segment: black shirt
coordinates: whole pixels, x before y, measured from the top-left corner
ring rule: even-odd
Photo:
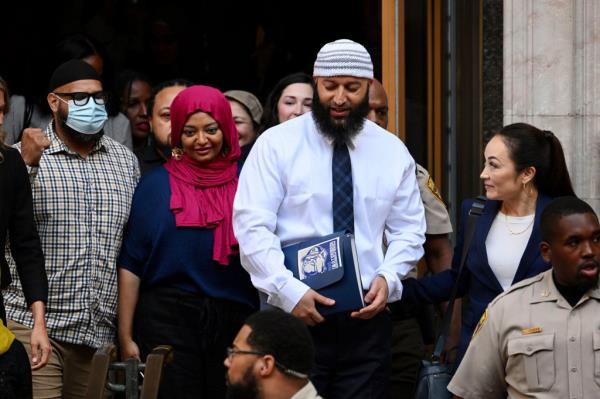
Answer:
[[[142,176],[148,171],[156,167],[164,164],[170,157],[170,149],[163,149],[158,146],[152,139],[149,144],[139,149],[135,149],[134,153],[138,159],[140,167],[140,172]]]
[[[582,289],[578,287],[571,287],[560,284],[553,273],[552,275],[554,283],[557,289],[560,293],[567,301],[573,308],[583,296],[588,289]]]

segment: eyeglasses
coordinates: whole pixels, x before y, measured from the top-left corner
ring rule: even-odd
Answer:
[[[257,351],[249,351],[228,347],[227,350],[227,358],[231,363],[233,356],[238,355],[245,355],[266,356],[271,354]],[[299,378],[304,379],[308,378],[308,375],[288,368],[281,363],[275,360],[275,366],[285,374]]]
[[[64,96],[69,97],[73,100],[75,105],[79,106],[83,106],[87,104],[91,96],[97,105],[105,105],[107,100],[107,96],[105,92],[100,91],[93,93],[78,92],[66,93],[61,93],[55,92],[54,94],[58,96]]]
[[[230,362],[234,356],[239,354],[242,355],[250,355],[263,356],[267,355],[267,354],[263,352],[242,350],[229,347],[227,349],[227,357]]]

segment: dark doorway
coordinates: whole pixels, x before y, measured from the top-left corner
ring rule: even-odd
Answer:
[[[287,73],[302,71],[311,73],[315,56],[321,46],[327,42],[341,38],[349,38],[362,43],[369,49],[374,62],[377,77],[381,77],[381,18],[380,3],[367,0],[355,1],[306,1],[293,3],[276,1],[198,1],[192,2],[181,0],[161,1],[123,1],[113,0],[38,2],[33,6],[26,2],[12,2],[12,10],[6,13],[0,28],[1,35],[4,39],[0,72],[13,92],[28,95],[43,94],[53,67],[52,58],[53,47],[67,34],[85,33],[99,43],[107,57],[105,77],[107,87],[115,73],[126,68],[138,70],[150,76],[154,83],[177,77],[185,77],[196,82],[215,86],[223,90],[242,89],[254,92],[263,101],[275,82]]]

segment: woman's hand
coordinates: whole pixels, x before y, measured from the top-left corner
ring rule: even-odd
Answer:
[[[121,359],[124,361],[131,358],[136,358],[141,361],[138,345],[130,338],[126,338],[124,339],[120,339],[120,347]]]
[[[32,315],[34,320],[34,325],[30,335],[31,355],[31,366],[32,370],[37,370],[45,366],[48,362],[52,351],[52,347],[48,337],[45,319],[45,305],[43,301],[39,300],[34,302],[31,306]]]
[[[138,346],[133,340],[133,321],[138,299],[140,282],[140,278],[136,275],[124,268],[119,268],[118,273],[118,304],[117,308],[118,316],[118,334],[122,361],[133,357],[134,358],[140,359],[140,355]]]
[[[52,349],[47,332],[46,327],[44,323],[35,323],[31,333],[30,344],[31,342],[31,366],[32,370],[37,370],[45,366],[49,359]]]

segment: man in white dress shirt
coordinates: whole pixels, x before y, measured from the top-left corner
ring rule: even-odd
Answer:
[[[269,129],[258,139],[243,168],[234,204],[234,229],[240,245],[242,264],[250,274],[255,287],[267,296],[268,303],[293,314],[310,326],[317,351],[316,366],[311,378],[321,395],[329,399],[342,398],[385,398],[390,365],[391,320],[385,304],[401,299],[402,291],[401,279],[412,269],[423,254],[425,223],[423,208],[415,176],[415,163],[403,143],[396,137],[365,118],[368,112],[368,89],[374,75],[371,59],[363,45],[343,39],[325,45],[319,52],[313,71],[316,88],[313,101],[313,111]],[[348,153],[351,165],[351,202],[353,212],[350,230],[354,231],[366,306],[351,313],[340,313],[324,319],[316,309],[316,304],[331,306],[335,301],[319,294],[297,279],[285,268],[282,246],[333,233],[335,227],[334,214],[339,201],[334,200],[337,179],[332,170],[334,155],[342,147]],[[389,245],[385,257],[381,245],[384,231]]]

